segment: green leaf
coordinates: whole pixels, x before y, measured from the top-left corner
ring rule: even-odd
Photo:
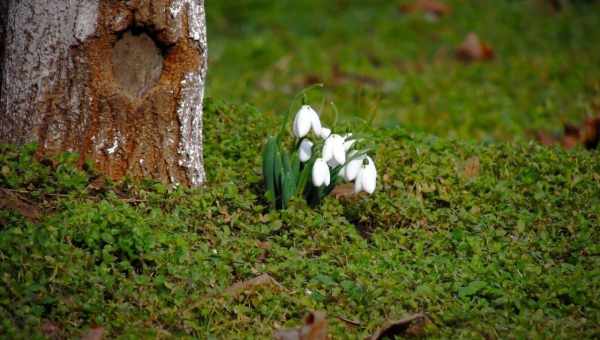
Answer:
[[[304,163],[303,167],[301,169],[297,184],[297,192],[301,193],[307,190],[307,184],[311,174],[312,168],[316,159],[312,158],[311,159]]]
[[[477,280],[470,283],[469,285],[459,288],[458,293],[460,297],[466,297],[474,295],[487,286],[487,282]]]
[[[263,154],[263,176],[265,181],[266,189],[266,198],[270,201],[272,206],[274,207],[276,203],[276,182],[275,161],[276,155],[278,147],[276,137],[269,137],[265,146]]]

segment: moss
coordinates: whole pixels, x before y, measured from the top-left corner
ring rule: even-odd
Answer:
[[[43,212],[36,222],[11,209],[0,210],[0,219],[5,222],[0,229],[0,315],[2,336],[29,338],[55,325],[54,336],[76,337],[92,325],[102,325],[110,337],[187,336],[206,338],[268,338],[277,327],[297,325],[308,310],[326,310],[333,338],[362,338],[374,331],[387,318],[399,318],[411,312],[426,311],[434,322],[427,332],[432,337],[551,337],[556,338],[593,337],[600,321],[598,276],[600,233],[600,165],[595,154],[580,150],[569,152],[524,143],[484,145],[439,138],[400,129],[376,130],[363,127],[364,132],[378,143],[375,159],[380,171],[379,188],[374,196],[345,200],[327,199],[319,209],[310,209],[301,201],[293,201],[287,211],[269,212],[262,196],[259,153],[267,131],[277,126],[277,119],[248,106],[238,107],[209,100],[206,113],[206,164],[210,184],[202,190],[170,189],[158,183],[102,182],[94,171],[73,168],[74,157],[67,155],[55,163],[40,164],[31,158],[34,148],[2,146],[0,186],[11,190]],[[285,291],[264,287],[232,297],[223,291],[235,282],[266,272],[285,287]],[[337,316],[361,321],[357,327],[342,323]]]

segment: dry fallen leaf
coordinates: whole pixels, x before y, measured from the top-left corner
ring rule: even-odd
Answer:
[[[256,244],[258,248],[262,249],[267,250],[271,249],[271,244],[269,242],[265,241],[257,241]]]
[[[420,336],[424,335],[424,327],[431,322],[425,314],[421,313],[417,313],[406,317],[402,319],[393,321],[388,321],[370,337],[370,340],[376,340],[386,338],[393,338],[396,336]]]
[[[284,290],[286,289],[283,286],[269,275],[267,274],[263,274],[257,277],[244,281],[238,282],[234,284],[225,290],[225,294],[230,295],[236,297],[243,293],[243,292],[252,291],[262,286],[274,286],[279,289]]]
[[[600,115],[593,117],[589,117],[585,120],[584,125],[582,128],[581,138],[583,143],[587,149],[593,149],[597,148],[600,143]]]
[[[451,7],[448,5],[439,1],[433,0],[418,0],[411,4],[404,4],[400,6],[400,11],[405,13],[420,12],[438,17],[440,17],[449,14],[451,11]]]
[[[38,220],[40,216],[40,212],[36,206],[31,202],[24,198],[18,192],[9,190],[8,189],[0,188],[0,209],[5,210],[10,210],[18,212],[30,221],[34,221]]]
[[[480,162],[478,157],[477,156],[473,156],[468,159],[465,163],[464,168],[464,175],[468,178],[472,178],[478,176],[480,169]]]
[[[536,138],[542,145],[546,146],[550,146],[556,144],[556,137],[551,135],[548,133],[542,131],[538,131],[536,134]]]
[[[494,58],[494,53],[491,47],[487,44],[481,41],[478,36],[474,32],[470,32],[465,39],[461,45],[457,48],[456,53],[457,58],[467,62],[476,61],[489,60]]]
[[[51,321],[47,320],[42,324],[41,329],[43,335],[47,338],[58,338],[60,333],[60,328],[58,325]]]
[[[328,339],[327,331],[328,325],[325,312],[315,311],[306,316],[304,321],[304,325],[301,328],[278,331],[274,334],[274,339],[279,340],[324,340]]]
[[[85,334],[81,337],[81,340],[101,340],[103,337],[104,329],[101,327],[96,326],[92,328]]]
[[[374,78],[370,76],[356,73],[347,72],[341,69],[341,67],[337,63],[332,65],[332,71],[331,80],[334,85],[339,85],[352,82],[362,85],[378,86],[382,84],[382,80]]]
[[[582,145],[588,149],[596,149],[600,143],[600,115],[589,117],[580,125],[564,124],[562,136],[553,136],[543,131],[538,131],[536,134],[536,139],[542,144],[548,146],[559,144],[566,149],[570,149],[575,147],[578,145]]]
[[[351,197],[355,195],[354,190],[354,184],[352,183],[346,183],[338,185],[332,190],[331,194],[337,199]]]

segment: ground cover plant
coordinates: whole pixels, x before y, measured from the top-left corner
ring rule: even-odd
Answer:
[[[600,49],[593,46],[600,38],[600,4],[596,1],[560,1],[567,5],[557,12],[550,7],[553,1],[524,0],[504,1],[450,0],[442,2],[450,6],[451,12],[434,20],[420,12],[406,13],[400,9],[416,1],[359,1],[353,0],[331,1],[266,1],[244,0],[232,2],[220,1],[207,4],[210,44],[209,95],[239,103],[251,103],[262,110],[277,113],[285,112],[290,98],[307,84],[323,82],[328,95],[347,119],[374,117],[375,124],[382,126],[402,126],[412,131],[423,131],[438,135],[486,141],[528,140],[539,130],[559,132],[565,122],[577,123],[588,115],[596,114],[600,104]],[[470,32],[474,32],[494,50],[494,60],[466,64],[455,58],[455,50]]]
[[[600,336],[600,163],[598,150],[547,148],[531,140],[535,130],[560,131],[565,122],[579,122],[600,108],[600,50],[591,46],[600,39],[600,4],[593,1],[570,1],[557,12],[542,1],[446,1],[452,10],[436,18],[409,10],[412,1],[272,1],[207,1],[211,57],[204,126],[207,185],[200,189],[171,188],[151,180],[114,182],[97,173],[89,163],[77,168],[77,155],[65,154],[53,159],[35,159],[35,146],[0,145],[0,338],[76,338],[98,328],[106,338],[204,338],[208,339],[271,338],[276,330],[298,327],[310,311],[323,311],[333,339],[357,339],[372,335],[387,321],[425,314],[428,321],[410,333],[433,338],[596,338]],[[270,132],[278,130],[293,95],[310,84],[323,82],[325,96],[306,94],[325,125],[340,131],[359,131],[375,146],[369,153],[377,163],[377,188],[370,197],[337,190],[313,207],[299,197],[289,199],[286,209],[274,210],[264,188],[262,147]],[[494,59],[468,63],[455,58],[455,48],[473,31],[493,50]]]
[[[110,183],[85,166],[83,171],[72,166],[74,157],[67,155],[55,161],[36,162],[32,157],[33,149],[2,146],[0,186],[13,197],[0,212],[0,269],[3,288],[0,292],[0,313],[2,336],[13,338],[37,336],[74,337],[86,332],[89,327],[102,326],[107,336],[142,337],[269,338],[276,328],[297,326],[308,310],[326,311],[333,338],[362,338],[374,332],[385,320],[424,311],[432,321],[423,332],[433,337],[515,337],[590,338],[598,335],[600,290],[599,283],[600,165],[597,154],[584,150],[568,151],[527,143],[482,145],[396,129],[367,130],[379,146],[374,153],[381,171],[379,188],[371,197],[326,198],[320,208],[310,209],[303,200],[292,200],[287,210],[270,211],[263,195],[259,145],[264,139],[263,132],[279,126],[279,119],[248,106],[232,106],[212,101],[207,104],[207,166],[210,186],[201,190],[169,189],[159,183]],[[266,273],[278,283],[230,293],[232,285]],[[233,126],[239,127],[237,134],[226,133]],[[358,321],[353,325],[341,319]]]

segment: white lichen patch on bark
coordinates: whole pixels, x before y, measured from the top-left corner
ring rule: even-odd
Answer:
[[[182,100],[177,111],[180,122],[180,142],[178,150],[180,155],[179,165],[185,167],[192,186],[199,186],[205,181],[205,175],[203,167],[202,142],[202,113],[204,82],[204,75],[200,72],[188,74],[182,82],[182,96],[187,100]]]
[[[125,144],[125,140],[121,133],[117,130],[112,139],[112,144],[111,146],[106,148],[105,150],[106,154],[110,156],[110,155],[114,154],[119,148],[121,144],[122,145]]]
[[[187,9],[188,28],[189,38],[195,41],[199,46],[202,53],[202,59],[198,70],[188,73],[182,81],[181,99],[177,111],[181,129],[180,141],[178,149],[180,156],[179,164],[185,168],[190,182],[191,186],[200,186],[205,180],[205,174],[203,166],[203,141],[202,130],[203,102],[207,63],[207,46],[204,4],[204,0],[174,0],[171,5],[171,14],[174,18],[178,18],[180,22],[185,9]]]

